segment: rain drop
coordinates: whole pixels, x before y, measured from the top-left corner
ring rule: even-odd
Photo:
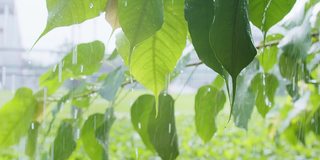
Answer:
[[[125,6],[126,8],[128,4],[127,0],[125,2]]]
[[[80,71],[82,74],[84,70],[84,66],[82,64],[80,67]]]
[[[92,3],[90,3],[89,7],[91,10],[94,6],[94,4]]]
[[[31,129],[34,130],[35,129],[35,125],[32,121],[31,125]]]
[[[172,129],[171,123],[169,123],[169,127],[168,131],[169,135],[171,133],[171,129]]]
[[[141,129],[142,127],[140,121],[138,124],[138,128]]]
[[[60,62],[58,66],[58,82],[62,82],[62,72],[63,66],[63,62]]]
[[[2,67],[2,85],[4,86],[6,82],[6,67]]]
[[[45,117],[46,111],[46,107],[47,93],[47,88],[45,88],[47,87],[43,88],[43,119],[45,119],[46,115]]]
[[[78,51],[77,50],[77,46],[73,49],[72,58],[72,63],[73,65],[77,64],[78,54],[77,56]]]
[[[135,149],[136,159],[139,159],[139,155],[138,148]]]

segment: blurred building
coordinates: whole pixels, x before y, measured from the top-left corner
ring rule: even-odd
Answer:
[[[1,82],[1,88],[5,88],[8,89],[14,87],[17,82],[14,75],[20,75],[22,70],[23,65],[22,52],[18,50],[21,48],[20,37],[18,22],[15,9],[14,0],[0,0],[0,60]]]

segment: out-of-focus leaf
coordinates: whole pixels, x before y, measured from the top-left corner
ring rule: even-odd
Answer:
[[[53,146],[51,146],[51,150],[53,155],[53,159],[56,160],[64,160],[68,159],[76,147],[76,143],[74,139],[72,123],[67,120],[64,120],[60,125],[59,129],[58,130],[57,135],[54,140]]]
[[[269,29],[285,17],[289,12],[292,8],[296,1],[297,0],[249,0],[249,16],[252,23],[266,33]]]
[[[163,23],[164,16],[163,9],[163,1],[161,0],[119,0],[118,3],[118,11],[120,24],[126,36],[130,42],[130,45],[132,49],[139,43],[149,38],[157,32],[161,27]]]
[[[191,59],[191,55],[192,54],[188,53],[179,60],[177,65],[176,66],[174,70],[170,75],[170,80],[172,80],[176,78],[182,73],[183,73],[183,71],[190,60]]]
[[[47,4],[48,15],[46,28],[45,29],[40,36],[39,39],[49,32],[55,28],[59,27],[68,26],[76,24],[79,24],[89,19],[99,16],[101,12],[104,12],[106,8],[107,0],[80,0],[82,1],[76,0],[46,0]]]
[[[31,89],[25,88],[21,88],[16,91],[13,99],[8,102],[3,106],[1,107],[0,112],[0,148],[5,148],[18,143],[21,137],[27,134],[29,127],[31,123],[35,117],[36,112],[38,103],[35,98]]]
[[[117,58],[119,54],[117,50],[118,49],[114,49],[114,51],[112,53],[108,58],[109,61],[111,61]]]
[[[118,10],[118,0],[108,0],[108,2],[106,12],[106,17],[105,17],[107,21],[111,26],[113,30],[114,30],[120,27],[119,21]]]
[[[150,116],[152,116],[151,113],[153,109],[155,102],[155,100],[153,96],[151,95],[143,95],[139,97],[138,98],[134,103],[131,108],[131,121],[134,127],[134,128],[139,134],[142,140],[148,149],[154,151],[154,148],[149,136],[148,128]]]
[[[280,57],[279,66],[280,72],[283,77],[292,80],[296,77],[302,75],[298,73],[300,69],[301,70],[302,63],[306,60],[308,51],[312,44],[311,39],[311,28],[310,23],[308,20],[308,16],[306,16],[306,20],[304,21],[302,25],[296,27],[290,30],[286,35],[281,41],[279,45],[281,49],[282,53]]]
[[[126,65],[130,67],[130,74],[139,82],[144,86],[152,91],[153,91],[154,95],[158,95],[164,89],[166,85],[168,75],[173,71],[185,47],[186,43],[187,31],[184,18],[183,17],[183,9],[184,5],[183,0],[177,0],[173,1],[169,0],[164,0],[164,8],[165,12],[164,19],[164,23],[161,29],[157,33],[135,47],[132,54],[131,60],[131,64],[129,64],[129,57],[130,51],[128,41],[121,32],[117,36],[117,48]],[[128,1],[128,5],[135,2]],[[130,19],[129,17],[125,17],[126,19]],[[152,3],[156,3],[153,0]]]
[[[320,136],[320,107],[317,108],[319,109],[315,110],[317,111],[313,113],[310,124],[311,129],[315,134]]]
[[[115,70],[109,73],[107,77],[105,79],[102,86],[99,91],[99,94],[105,99],[109,101],[112,101],[115,97],[124,80],[125,80],[124,69],[120,67]]]
[[[91,75],[99,70],[101,66],[101,62],[104,56],[104,52],[105,48],[103,43],[99,41],[95,41],[90,43],[80,44],[77,46],[61,60],[61,62],[52,69],[43,74],[40,78],[40,86],[46,87],[48,91],[48,95],[53,94],[63,83],[66,79],[73,78],[81,78],[82,76],[86,76]],[[77,63],[73,65],[73,59],[74,49],[77,53]]]
[[[156,117],[156,109],[155,100],[154,96],[148,95],[143,95],[138,98],[133,105],[131,111],[131,117],[134,127],[138,132],[141,136],[145,136],[141,139],[148,143],[145,145],[152,145],[152,146],[162,159],[171,160],[175,159],[179,155],[178,146],[178,141],[175,124],[174,109],[174,101],[170,95],[164,94],[160,94],[159,99],[159,111]]]
[[[211,47],[209,37],[210,33],[210,29],[214,18],[215,4],[215,2],[211,0],[186,0],[185,3],[185,17],[188,23],[189,30],[192,40],[193,45],[196,51],[196,52],[201,60],[203,62],[209,67],[221,75],[223,75],[223,70],[222,66],[216,57],[215,53]]]
[[[241,74],[238,78],[237,81],[237,93],[235,99],[234,106],[234,110],[233,114],[234,122],[236,126],[241,128],[246,129],[248,128],[248,121],[250,120],[252,112],[254,107],[255,101],[255,95],[251,88],[250,87],[250,83],[253,78],[253,76],[257,73],[259,68],[259,64],[257,60],[254,60]]]
[[[31,158],[29,159],[33,159],[36,153],[37,147],[38,134],[38,130],[40,125],[38,122],[32,122],[29,129],[27,139],[26,147],[25,151],[26,155],[27,155]]]
[[[104,115],[104,120],[102,124],[96,129],[95,134],[96,137],[99,143],[103,146],[106,153],[108,153],[109,139],[109,133],[113,124],[116,119],[114,115],[114,111],[112,107],[107,109]]]
[[[96,130],[103,125],[104,121],[104,115],[102,114],[96,114],[89,116],[89,117],[84,124],[81,130],[81,138],[83,145],[84,148],[86,152],[92,160],[103,160],[107,158],[108,156],[103,147],[96,138]]]
[[[272,74],[268,74],[260,73],[256,75],[251,82],[251,86],[252,90],[256,95],[256,97],[255,104],[259,113],[260,113],[264,118],[267,113],[274,105],[274,100],[276,91],[279,85],[279,83],[277,77]]]
[[[216,125],[215,120],[218,114],[223,108],[224,105],[226,101],[226,98],[223,91],[218,91],[215,87],[211,86],[202,86],[198,91],[196,95],[195,102],[195,121],[197,132],[204,142],[206,142],[210,141],[210,140],[217,129]]]
[[[278,48],[274,46],[270,47],[267,47],[262,50],[261,51],[261,52],[258,57],[260,63],[262,67],[266,73],[270,71],[274,66],[277,62],[277,58]]]
[[[217,89],[219,90],[222,89],[225,83],[225,81],[223,77],[219,75],[217,75],[217,76],[214,81],[213,81],[211,85]]]

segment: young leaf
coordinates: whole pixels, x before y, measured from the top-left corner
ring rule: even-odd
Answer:
[[[118,10],[118,0],[108,0],[108,3],[106,11],[106,17],[105,15],[106,20],[111,26],[113,30],[114,30],[120,27],[119,21]]]
[[[16,91],[16,92],[13,99],[8,102],[3,106],[1,107],[0,112],[0,148],[3,148],[8,147],[17,143],[18,143],[21,137],[27,134],[30,125],[34,118],[35,113],[37,108],[37,103],[36,99],[33,95],[33,93],[31,89],[25,88],[21,88]]]
[[[87,76],[92,74],[98,71],[102,65],[101,62],[104,56],[104,52],[105,48],[103,43],[99,41],[93,41],[95,42],[80,44],[73,49],[77,52],[77,62],[75,65],[73,62],[74,51],[72,51],[65,56],[58,65],[48,71],[41,76],[39,82],[41,87],[46,87],[48,91],[48,95],[53,94],[63,83],[66,79],[73,78],[80,78],[83,76]]]
[[[185,17],[188,23],[189,30],[192,40],[192,42],[197,54],[201,60],[203,62],[209,67],[221,75],[224,75],[222,66],[218,60],[210,45],[209,35],[210,33],[210,28],[214,18],[214,10],[215,6],[213,0],[186,0],[185,3]]]
[[[162,0],[119,0],[118,5],[119,20],[123,31],[130,42],[131,49],[139,43],[147,39],[153,35],[160,29],[163,23],[163,4]]]
[[[159,109],[158,116],[156,116],[156,109],[155,100],[154,96],[148,95],[143,95],[138,98],[133,105],[131,111],[131,116],[132,122],[135,128],[142,138],[144,142],[147,147],[155,150],[159,155],[163,159],[167,160],[171,160],[175,159],[179,155],[178,146],[178,141],[175,124],[174,109],[174,101],[170,95],[164,94],[160,94],[159,99]]]
[[[257,53],[255,46],[253,44],[251,37],[250,26],[248,18],[248,7],[247,0],[216,0],[214,5],[216,5],[214,14],[215,14],[213,22],[210,29],[210,43],[217,58],[225,70],[229,73],[232,78],[232,93],[233,91],[231,102],[231,113],[233,107],[236,91],[236,82],[237,77],[242,70],[252,62]]]
[[[259,28],[265,33],[273,26],[285,17],[289,12],[292,8],[296,1],[297,0],[249,0],[249,16],[252,23]]]
[[[125,79],[124,71],[123,68],[120,67],[115,70],[109,73],[107,77],[105,79],[102,86],[99,91],[99,94],[105,99],[109,101],[112,101],[116,95],[123,82]]]
[[[130,51],[128,41],[121,32],[117,36],[117,48],[126,65],[130,67],[130,71],[134,78],[143,85],[147,88],[151,90],[157,96],[163,90],[166,85],[166,81],[167,77],[175,68],[176,64],[179,59],[186,44],[187,31],[183,16],[183,0],[177,0],[173,1],[169,0],[164,1],[165,12],[164,19],[164,23],[161,29],[154,35],[138,45],[134,48],[133,53],[131,59],[131,64],[129,64],[129,55]]]
[[[79,24],[89,19],[94,18],[100,15],[100,13],[105,11],[106,7],[107,0],[46,0],[47,4],[48,15],[46,28],[44,30],[40,36],[37,41],[47,33],[55,28],[59,27],[68,26],[76,24]]]
[[[275,94],[279,84],[277,77],[272,74],[268,74],[260,73],[256,75],[251,82],[251,86],[250,86],[252,90],[256,95],[256,100],[255,102],[258,112],[264,117],[274,104],[274,100]]]
[[[196,95],[195,102],[195,118],[196,128],[197,132],[204,142],[208,142],[216,131],[217,129],[215,120],[218,114],[223,108],[224,105],[226,101],[226,98],[224,92],[222,91],[217,90],[215,87],[211,86],[202,86],[198,91]]]
[[[57,135],[54,140],[53,146],[51,146],[51,151],[53,155],[53,159],[56,160],[64,160],[68,159],[76,147],[76,143],[74,139],[72,123],[66,120],[64,120],[60,125],[60,126],[58,130]]]

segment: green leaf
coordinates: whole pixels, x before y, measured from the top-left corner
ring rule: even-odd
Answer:
[[[195,118],[196,128],[197,132],[204,142],[208,142],[212,137],[215,132],[216,132],[217,128],[215,120],[218,114],[223,108],[224,105],[226,101],[226,98],[224,92],[222,91],[217,90],[215,87],[211,86],[202,86],[198,91],[196,95],[195,102]]]
[[[66,80],[70,78],[81,78],[84,76],[92,75],[100,69],[102,65],[101,61],[103,60],[105,47],[103,43],[99,41],[93,41],[95,42],[80,44],[77,46],[62,59],[59,64],[54,67],[45,73],[40,77],[40,86],[46,87],[49,95],[53,94],[63,83]],[[73,63],[74,54],[77,58],[77,63]],[[73,53],[76,52],[76,54]]]
[[[257,53],[256,49],[252,42],[251,35],[250,26],[248,18],[248,7],[247,0],[215,0],[215,13],[214,20],[211,26],[210,31],[210,43],[213,50],[218,60],[226,71],[229,73],[232,78],[232,90],[231,107],[230,116],[232,115],[233,109],[236,92],[237,77],[242,70],[252,62]]]
[[[273,26],[285,17],[289,12],[292,8],[296,1],[297,0],[249,0],[249,16],[252,23],[259,28],[265,33]]]
[[[124,69],[120,67],[114,70],[115,71],[110,72],[104,81],[102,86],[99,91],[99,93],[102,97],[103,98],[109,101],[112,101],[115,97],[124,80],[125,80]]]
[[[131,108],[131,121],[135,130],[137,131],[147,148],[153,151],[154,151],[154,148],[149,136],[148,127],[151,114],[152,111],[155,103],[155,100],[153,96],[151,95],[143,95],[139,97],[138,98],[133,104]]]
[[[252,42],[249,22],[248,18],[247,9],[248,5],[246,0],[216,0],[215,14],[215,18],[212,24],[210,31],[210,43],[219,61],[222,65],[234,79],[238,76],[241,71],[252,62],[257,52]]]
[[[109,108],[108,107],[104,115],[104,120],[103,124],[99,127],[97,129],[95,133],[95,135],[100,144],[104,147],[105,151],[108,152],[109,140],[109,135],[111,128],[113,124],[116,119],[114,115],[114,111],[112,107]]]
[[[107,0],[46,0],[47,4],[48,15],[46,28],[45,29],[40,36],[37,41],[46,34],[55,28],[59,27],[68,26],[76,24],[79,24],[89,19],[95,18],[95,17],[99,16],[101,12],[104,12],[106,8]]]
[[[173,98],[169,95],[165,94],[160,94],[159,99],[159,109],[158,116],[156,116],[156,109],[155,100],[154,96],[148,95],[143,95],[138,98],[133,105],[131,111],[131,118],[135,129],[139,133],[143,140],[145,144],[148,148],[154,148],[161,158],[167,160],[172,160],[176,158],[179,154],[178,147],[178,141],[175,124],[174,109],[174,102]]]
[[[59,130],[58,128],[57,136],[55,137],[53,146],[51,146],[52,153],[50,154],[53,154],[53,159],[56,160],[64,160],[68,159],[76,147],[76,143],[74,139],[72,123],[66,120],[64,120],[60,125]]]
[[[37,147],[38,132],[40,124],[37,122],[32,122],[29,129],[28,134],[26,146],[25,153],[31,158],[29,159],[33,159],[36,157],[34,157],[36,153]]]
[[[139,43],[147,39],[156,33],[161,27],[163,23],[163,4],[162,0],[119,0],[118,5],[119,12],[118,10],[120,24],[126,36],[129,39],[131,48],[135,47]]]
[[[21,88],[16,91],[13,99],[8,102],[3,106],[1,107],[0,112],[0,148],[5,148],[15,144],[19,142],[20,138],[27,134],[29,127],[35,116],[37,105],[38,104],[35,98],[31,89],[25,88]]]
[[[255,103],[258,111],[264,118],[267,113],[274,105],[275,102],[274,101],[275,94],[279,85],[279,83],[277,77],[272,74],[268,74],[260,73],[256,75],[251,82],[251,86],[253,93],[254,91],[256,95],[256,99]]]
[[[209,38],[211,25],[213,21],[214,17],[214,11],[215,7],[214,2],[213,0],[186,0],[185,5],[185,17],[188,23],[189,30],[192,40],[192,42],[197,54],[201,60],[203,62],[209,67],[221,75],[223,75],[223,70],[222,66],[216,57],[216,56],[211,47]]]
[[[103,125],[104,121],[104,115],[102,114],[94,114],[90,116],[89,117],[84,124],[81,130],[81,137],[80,137],[83,144],[84,148],[86,152],[92,160],[103,160],[107,158],[108,156],[103,147],[96,138],[96,130]]]
[[[173,1],[169,0],[165,0],[164,3],[165,12],[164,19],[164,23],[161,29],[154,35],[138,45],[134,48],[133,53],[131,59],[131,64],[129,65],[129,55],[130,51],[128,41],[121,32],[117,36],[117,48],[119,52],[127,66],[131,66],[130,67],[130,73],[134,78],[148,89],[150,89],[156,96],[165,88],[166,84],[166,80],[168,76],[174,69],[179,59],[186,44],[186,40],[187,32],[186,27],[183,16],[183,0],[177,0]]]
[[[264,71],[265,72],[267,73],[268,72],[272,69],[277,62],[277,58],[278,48],[275,46],[271,46],[273,47],[268,47],[261,50],[261,52],[258,57],[260,64]]]
[[[212,83],[211,85],[217,89],[220,90],[222,89],[225,83],[225,79],[220,75],[217,75],[215,79]]]
[[[248,127],[248,123],[251,117],[252,112],[255,104],[255,95],[251,88],[249,87],[252,79],[254,75],[258,72],[259,68],[259,64],[257,60],[254,60],[241,74],[238,78],[237,81],[237,91],[234,104],[234,109],[233,116],[235,125],[240,128],[247,129]]]

